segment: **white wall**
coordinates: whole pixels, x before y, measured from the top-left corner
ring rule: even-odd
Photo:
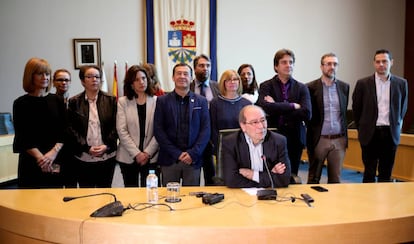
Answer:
[[[352,87],[357,79],[373,73],[372,60],[375,49],[386,48],[394,53],[394,74],[403,75],[405,0],[289,0],[218,0],[218,74],[227,69],[237,69],[241,63],[250,63],[255,67],[258,81],[263,81],[273,76],[273,55],[279,48],[289,48],[295,52],[296,58],[294,77],[303,82],[307,82],[320,76],[319,64],[320,56],[324,53],[332,51],[339,55],[340,64],[338,78],[351,83]],[[71,92],[72,96],[82,90],[78,77],[78,71],[73,69],[73,55],[72,38],[101,37],[102,53],[107,78],[112,89],[113,60],[118,60],[118,79],[120,90],[122,90],[122,80],[124,76],[124,63],[126,59],[130,65],[145,61],[145,0],[124,0],[120,1],[104,0],[0,0],[0,112],[11,112],[14,99],[24,93],[22,86],[22,75],[25,63],[30,57],[37,56],[47,59],[51,64],[53,70],[63,67],[71,70],[73,78]]]
[[[143,9],[145,1],[136,0],[124,0],[120,1],[106,0],[0,0],[0,112],[11,112],[13,100],[24,93],[22,86],[22,77],[25,64],[30,57],[39,57],[48,59],[54,71],[58,68],[67,68],[72,74],[72,86],[70,92],[72,96],[83,90],[78,77],[78,70],[74,70],[73,38],[101,38],[102,60],[105,64],[105,72],[111,91],[112,87],[113,63],[116,59],[118,63],[118,76],[119,90],[122,91],[122,80],[124,76],[124,65],[126,60],[130,64],[135,64],[144,60],[145,32]]]
[[[340,64],[338,78],[351,84],[351,94],[356,80],[374,72],[372,62],[375,49],[386,48],[392,51],[395,58],[393,72],[403,76],[404,33],[405,25],[405,0],[292,0],[288,1],[280,0],[238,0],[236,1],[219,1],[218,33],[219,39],[218,44],[219,74],[226,69],[237,69],[241,63],[251,63],[255,68],[257,79],[260,83],[274,76],[273,63],[273,58],[276,51],[282,48],[288,48],[295,52],[296,64],[294,70],[294,77],[305,83],[320,77],[320,59],[322,54],[333,51],[338,55]]]

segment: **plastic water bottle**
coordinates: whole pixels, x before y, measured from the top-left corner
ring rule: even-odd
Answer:
[[[157,203],[158,201],[158,178],[154,170],[149,170],[149,173],[146,179],[147,198],[147,202],[150,203]]]

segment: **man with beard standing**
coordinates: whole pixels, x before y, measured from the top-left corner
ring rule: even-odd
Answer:
[[[195,76],[195,78],[190,86],[190,90],[195,93],[203,96],[207,98],[208,104],[214,98],[220,94],[217,81],[210,80],[211,68],[211,62],[209,56],[202,54],[194,58],[193,64]],[[202,158],[203,162],[203,170],[205,182],[205,185],[208,186],[214,185],[213,177],[215,176],[215,172],[213,160],[213,149],[212,144],[213,143],[209,142],[204,150]]]
[[[308,184],[319,184],[323,166],[326,159],[327,161],[328,183],[340,183],[340,179],[342,164],[344,158],[347,145],[347,120],[346,116],[349,94],[349,85],[342,81],[336,79],[336,73],[339,64],[337,56],[333,53],[329,53],[322,56],[320,66],[322,73],[321,77],[307,84],[310,93],[312,108],[312,117],[307,125],[307,149],[309,161]]]

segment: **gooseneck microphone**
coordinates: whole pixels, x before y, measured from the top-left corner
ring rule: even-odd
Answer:
[[[262,156],[263,163],[266,169],[268,175],[271,182],[271,188],[274,189],[274,184],[272,176],[271,178],[270,170],[269,170],[267,162],[266,157],[267,156],[263,155]]]
[[[114,200],[115,201],[108,204],[107,204],[93,212],[90,216],[93,217],[107,217],[122,216],[123,212],[126,210],[120,201],[117,201],[115,194],[109,193],[96,193],[98,194],[93,194],[74,197],[64,197],[62,201],[66,202],[77,199],[101,195],[109,195],[113,196]]]
[[[66,202],[77,199],[82,198],[94,196],[103,195],[110,195],[114,197],[114,200],[116,203],[117,199],[115,195],[116,194],[108,193],[98,193],[96,194],[92,194],[80,196],[74,197],[65,197],[64,196],[63,201]]]
[[[269,178],[271,183],[271,189],[259,190],[258,189],[257,194],[258,200],[276,200],[277,194],[276,190],[274,188],[274,184],[273,179],[271,176],[271,174],[267,164],[267,160],[265,155],[262,155],[262,157],[263,163],[265,167]]]

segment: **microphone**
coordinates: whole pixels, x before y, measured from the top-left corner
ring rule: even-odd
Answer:
[[[101,195],[109,195],[113,196],[114,200],[115,201],[108,204],[107,204],[93,212],[90,216],[93,217],[107,217],[122,216],[123,212],[125,211],[124,207],[120,201],[117,201],[115,194],[109,193],[96,193],[98,194],[93,194],[74,197],[64,197],[63,200],[65,202],[71,201],[76,199],[89,197]]]
[[[271,189],[259,190],[258,189],[257,194],[258,200],[276,200],[277,194],[276,190],[274,188],[274,184],[273,179],[271,176],[271,174],[267,164],[266,156],[264,155],[262,155],[262,157],[263,163],[265,167],[269,178],[271,183]]]
[[[103,195],[110,195],[114,197],[114,201],[117,201],[117,199],[115,195],[111,193],[96,193],[98,194],[93,194],[80,196],[74,197],[65,197],[64,196],[63,201],[66,202],[77,199],[82,198],[94,196]]]

